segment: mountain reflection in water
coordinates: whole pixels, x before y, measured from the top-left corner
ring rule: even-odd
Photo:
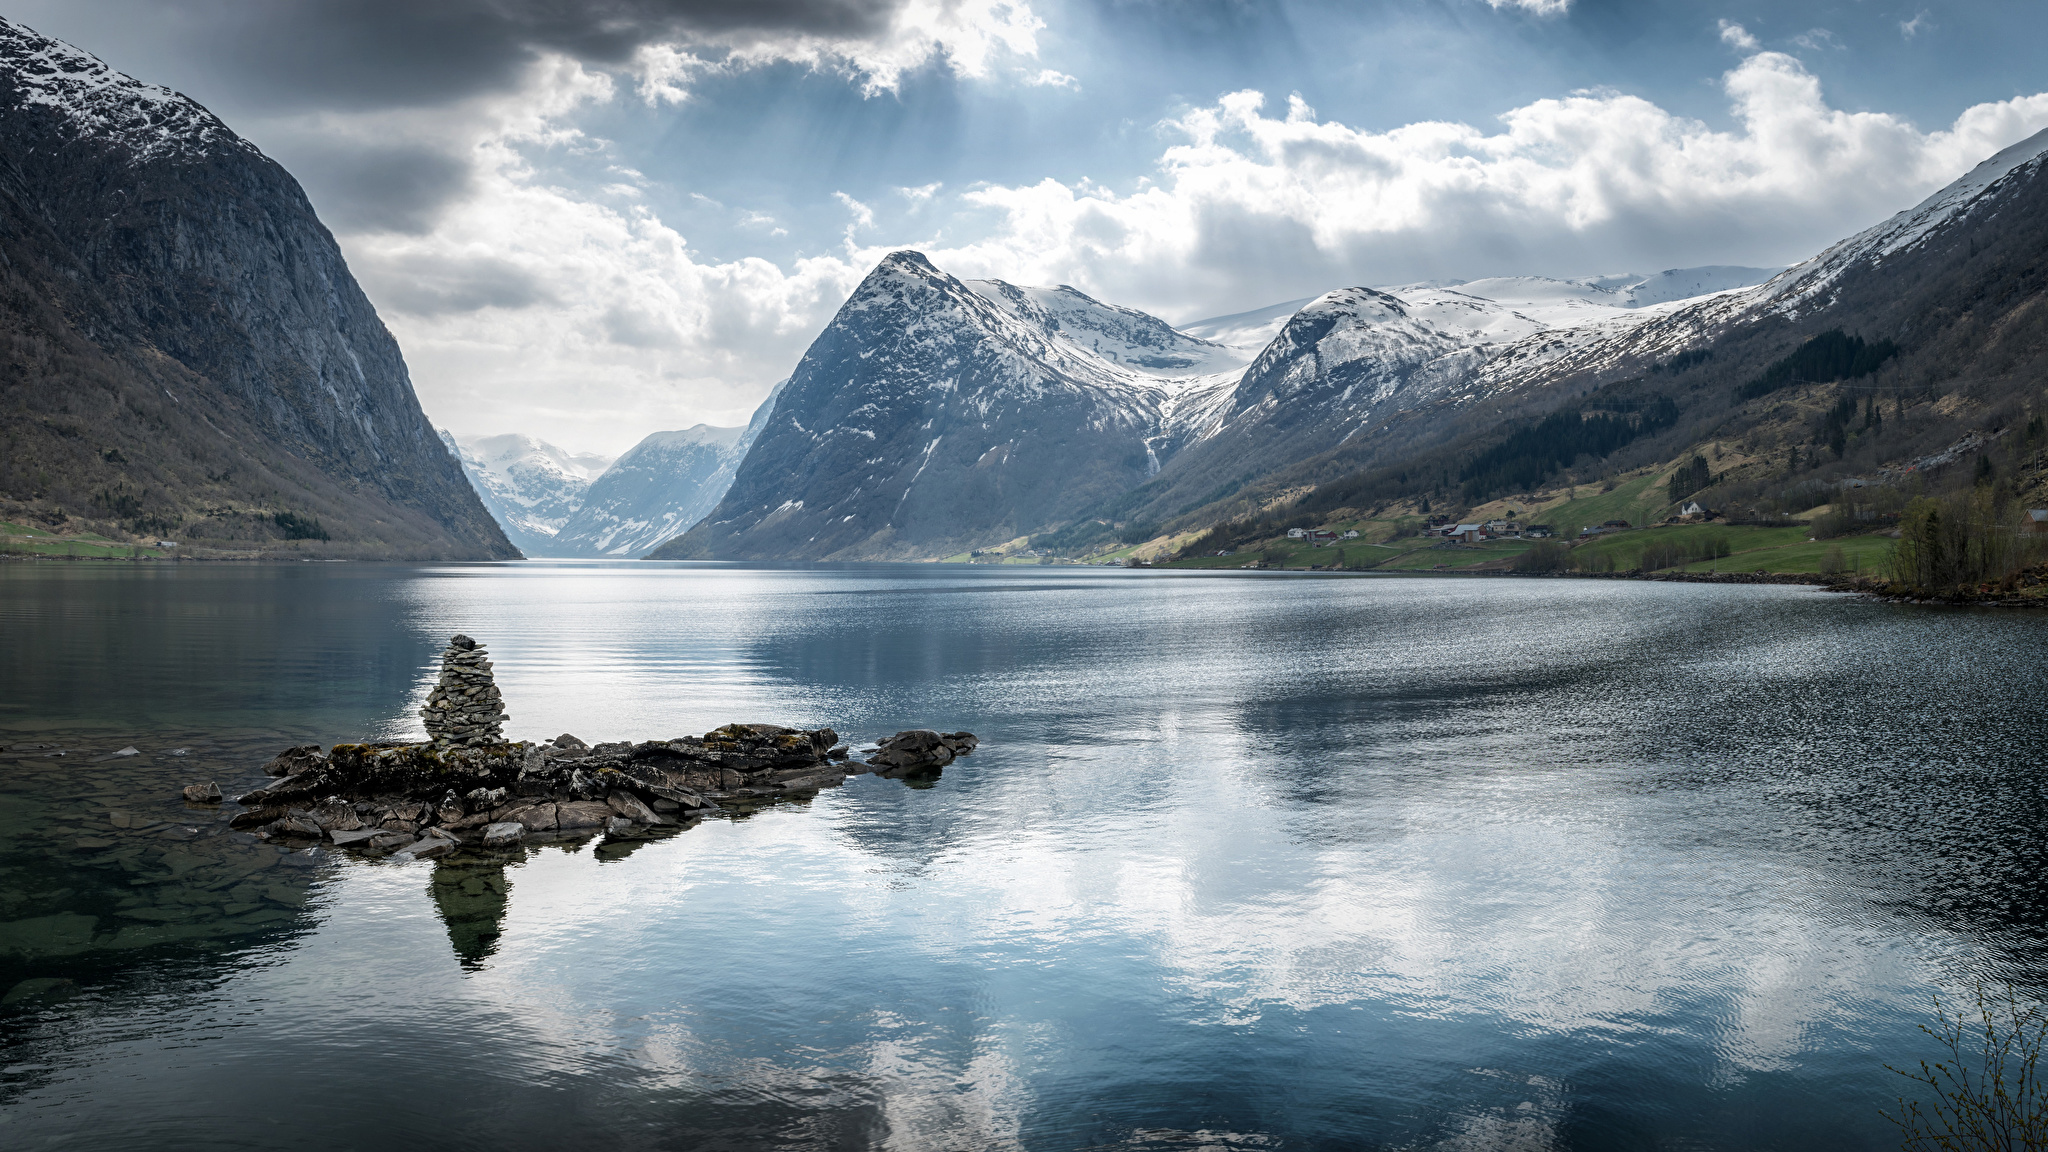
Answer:
[[[491,566],[0,566],[0,928],[0,1118],[13,1145],[209,1147],[305,1134],[348,1147],[404,1134],[468,1145],[735,1148],[1880,1148],[1896,1141],[1875,1110],[1898,1090],[1882,1066],[1918,1059],[1928,994],[1982,974],[2038,987],[2048,920],[2041,827],[2048,619],[1864,603],[1807,590],[1558,581],[1318,578],[920,567],[823,569],[534,564]],[[197,779],[240,792],[280,746],[411,735],[439,645],[458,630],[490,642],[516,734],[649,739],[751,720],[831,726],[855,741],[911,726],[972,729],[984,746],[933,780],[858,778],[810,797],[628,840],[597,836],[400,865],[252,845],[176,794]]]

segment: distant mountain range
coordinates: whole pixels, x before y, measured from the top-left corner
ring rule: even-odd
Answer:
[[[61,531],[85,528],[111,538],[171,539],[189,554],[492,558],[517,556],[422,413],[398,347],[350,274],[341,253],[291,176],[201,106],[177,93],[121,75],[87,53],[0,18],[0,396],[0,515]]]
[[[2048,132],[2012,146],[1916,206],[1787,270],[1721,266],[1572,279],[1525,277],[1336,289],[1316,297],[1177,327],[1073,289],[956,279],[916,252],[891,253],[862,282],[746,427],[655,432],[618,459],[573,455],[525,434],[449,439],[426,423],[398,350],[291,176],[190,99],[116,73],[90,55],[0,18],[0,519],[179,543],[189,554],[465,558],[533,556],[826,560],[932,559],[1024,544],[1071,555],[1125,541],[1428,501],[1466,507],[1564,476],[1697,474],[1709,499],[1781,508],[1861,470],[1891,483],[1978,456],[1978,470],[2046,496],[2048,380]]]
[[[572,454],[536,438],[520,434],[456,437],[443,429],[440,437],[461,462],[464,471],[487,509],[516,546],[528,557],[553,555],[559,532],[581,505],[593,481],[613,462],[613,458],[595,454]]]
[[[1070,542],[1128,520],[1163,520],[1227,498],[1246,485],[1370,434],[1376,422],[1562,357],[1670,312],[1680,291],[1720,292],[1769,279],[1772,269],[1718,267],[1580,280],[1529,278],[1339,290],[1317,298],[1174,328],[1156,317],[1096,300],[1070,287],[1022,288],[997,281],[956,281],[915,252],[898,252],[877,266],[806,353],[724,498],[702,523],[652,554],[657,558],[872,559],[943,557],[1047,533]]]
[[[570,453],[535,438],[519,434],[460,438],[441,433],[488,509],[526,556],[542,558],[636,558],[692,526],[715,506],[729,486],[769,407],[764,403],[753,427],[733,428],[699,425],[683,430],[652,433],[619,458]]]

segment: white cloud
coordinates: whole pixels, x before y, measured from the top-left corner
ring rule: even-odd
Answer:
[[[895,191],[909,202],[914,209],[929,204],[943,186],[943,182],[934,182],[917,187],[898,187]]]
[[[533,431],[581,449],[624,450],[649,432],[699,422],[740,423],[857,282],[861,271],[838,256],[798,260],[786,268],[757,257],[708,263],[638,198],[640,188],[601,180],[580,193],[557,179],[556,166],[587,157],[593,170],[615,177],[606,144],[570,127],[577,113],[617,97],[611,79],[559,57],[541,61],[517,94],[423,114],[417,122],[383,112],[356,121],[330,115],[301,127],[308,131],[414,133],[446,150],[466,150],[469,172],[465,193],[427,229],[343,232],[339,236],[353,269],[401,344],[429,418],[460,433]],[[772,226],[773,218],[748,212],[745,222]]]
[[[1724,43],[1742,52],[1755,52],[1762,46],[1757,38],[1748,32],[1743,25],[1722,18],[1719,22],[1719,34]]]
[[[1921,10],[1912,19],[1899,22],[1899,28],[1903,39],[1911,40],[1918,36],[1921,32],[1929,30],[1934,27],[1931,17],[1931,13],[1925,10]]]
[[[1027,4],[1016,0],[908,0],[892,11],[888,25],[880,34],[857,37],[836,37],[797,33],[740,34],[642,46],[632,65],[641,97],[649,104],[685,102],[696,79],[710,73],[780,63],[790,63],[854,78],[868,96],[896,90],[905,73],[940,60],[958,77],[977,78],[989,75],[994,60],[1002,55],[1033,56],[1037,51],[1036,33],[1046,27]]]
[[[1794,36],[1791,41],[1797,45],[1812,51],[1831,50],[1841,50],[1846,47],[1839,37],[1826,28],[1816,27]]]
[[[833,197],[847,208],[852,218],[848,231],[849,238],[854,229],[871,229],[875,223],[874,213],[870,207],[842,191],[834,191]]]
[[[1827,106],[1818,80],[1790,55],[1758,51],[1723,76],[1736,128],[1724,131],[1671,113],[1638,96],[1596,91],[1534,102],[1506,113],[1494,131],[1457,123],[1421,122],[1378,133],[1321,121],[1296,97],[1284,117],[1268,116],[1261,93],[1238,92],[1168,123],[1184,141],[1164,150],[1156,180],[1126,192],[1056,181],[972,189],[963,199],[998,216],[998,225],[974,242],[927,249],[935,261],[958,274],[1075,285],[1109,299],[1179,317],[1251,306],[1347,284],[1524,272],[1565,273],[1798,259],[1915,201],[2005,145],[2048,125],[2048,93],[1971,107],[1947,128],[1927,133],[1888,113],[1843,111]]]
[[[1079,91],[1080,87],[1079,81],[1074,76],[1051,69],[1043,69],[1034,76],[1027,78],[1025,82],[1028,86],[1043,87],[1056,87]]]
[[[1541,17],[1552,17],[1565,15],[1569,10],[1572,0],[1485,0],[1495,10],[1508,9],[1519,9]]]

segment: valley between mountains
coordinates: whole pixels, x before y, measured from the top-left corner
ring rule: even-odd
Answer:
[[[0,361],[6,385],[0,464],[0,540],[11,553],[132,556],[478,559],[535,557],[774,561],[1166,562],[1205,566],[1461,569],[1512,566],[1542,538],[1579,540],[1577,567],[1720,566],[1723,555],[1779,549],[1755,567],[1876,566],[1916,501],[1977,499],[1994,519],[2042,504],[2048,367],[2046,132],[2004,149],[1929,198],[1789,269],[1722,266],[1633,274],[1336,287],[1313,298],[1177,326],[1075,289],[960,278],[907,249],[881,259],[744,426],[652,431],[617,459],[567,452],[524,430],[457,438],[427,422],[399,351],[292,177],[192,100],[121,74],[81,50],[0,19]],[[1692,525],[1663,552],[1591,537],[1679,519]],[[1441,535],[1469,521],[1472,540]]]

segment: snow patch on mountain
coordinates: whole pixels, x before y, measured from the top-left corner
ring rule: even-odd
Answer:
[[[715,506],[729,488],[738,465],[776,400],[773,392],[748,428],[697,425],[687,429],[652,433],[619,458],[589,488],[580,506],[556,535],[551,556],[635,558],[689,529]]]
[[[2048,130],[2044,130],[1997,153],[1927,199],[1789,269],[1763,287],[1757,295],[1756,305],[1790,317],[1820,302],[1846,271],[1860,264],[1880,265],[1885,258],[1916,246],[1944,224],[1968,212],[2016,173],[2026,175],[2039,168],[2048,152]]]
[[[1243,312],[1195,321],[1181,326],[1179,330],[1191,336],[1227,346],[1262,348],[1276,337],[1289,318],[1316,298],[1308,297]]]
[[[595,454],[575,454],[524,434],[456,437],[442,429],[441,438],[462,463],[465,474],[492,515],[522,552],[530,556],[554,555],[554,537],[582,503],[587,490],[612,462],[612,457]]]
[[[88,52],[40,34],[0,16],[0,72],[12,80],[19,103],[54,108],[81,138],[100,138],[125,145],[138,161],[177,151],[203,155],[217,149],[240,149],[260,156],[260,152],[198,103],[166,87],[145,83],[115,70]]]
[[[1051,288],[1021,287],[997,280],[963,281],[968,287],[1016,319],[1037,328],[1050,338],[1060,338],[1116,365],[1150,376],[1173,378],[1201,376],[1244,367],[1253,353],[1237,346],[1196,336],[1176,329],[1150,314],[1101,302],[1067,285]]]

